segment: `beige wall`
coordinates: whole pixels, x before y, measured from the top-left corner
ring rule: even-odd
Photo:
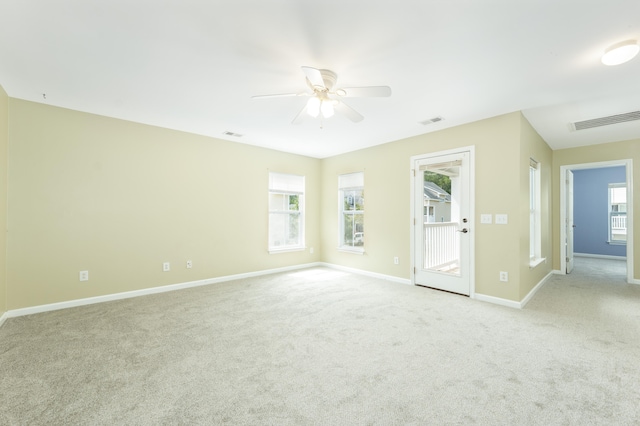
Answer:
[[[479,293],[519,302],[533,286],[533,282],[545,271],[550,271],[550,265],[544,265],[532,272],[528,268],[528,178],[529,156],[535,153],[544,158],[549,173],[551,163],[550,150],[518,112],[370,148],[326,159],[322,163],[322,199],[321,203],[322,231],[322,259],[327,262],[403,278],[410,278],[410,157],[460,147],[475,146],[475,258],[475,291]],[[337,175],[355,171],[364,171],[365,189],[365,255],[360,255],[338,251]],[[508,214],[508,225],[479,225],[479,217],[481,213]],[[499,271],[509,271],[510,282],[504,283],[499,281]],[[523,173],[527,176],[526,193],[522,193]],[[397,255],[400,259],[399,265],[394,265],[393,259]],[[547,235],[545,250],[550,251]],[[544,223],[549,226],[550,222],[547,218]],[[543,183],[548,186],[550,179]]]
[[[549,263],[530,270],[528,266],[528,158],[534,155],[543,165],[543,226],[549,227],[551,150],[518,112],[320,160],[9,98],[9,225],[6,307],[12,309],[261,270],[322,261],[406,279],[410,278],[410,156],[475,145],[475,292],[519,302],[551,268]],[[267,178],[269,170],[307,176],[306,216],[307,246],[315,248],[315,255],[307,251],[269,255],[267,251]],[[337,176],[353,171],[364,171],[366,200],[365,220],[366,250],[364,255],[338,252]],[[509,214],[509,225],[480,225],[481,213]],[[543,255],[551,252],[551,233],[543,233]],[[89,282],[78,281],[79,270],[90,270]],[[499,282],[498,271],[509,271],[510,282]],[[171,261],[172,271],[162,272],[163,261]],[[194,268],[188,271],[184,265],[187,259],[193,260]],[[398,256],[399,266],[392,262]]]
[[[273,254],[267,253],[267,192],[269,171],[306,175],[306,246],[319,248],[319,222],[320,160],[119,120],[9,98],[9,215],[7,308],[13,309],[203,279],[320,261],[320,250]],[[80,270],[89,270],[89,282],[80,282],[78,276]],[[162,272],[163,261],[171,261],[171,272]],[[193,261],[193,269],[187,270],[184,263],[189,259]]]
[[[569,149],[557,150],[553,152],[553,197],[552,202],[554,207],[553,212],[553,269],[560,269],[561,250],[560,241],[560,166],[629,159],[633,160],[633,178],[634,196],[633,213],[634,233],[633,237],[634,253],[633,265],[635,279],[640,279],[640,257],[638,253],[640,241],[640,196],[635,196],[640,185],[640,139],[610,143]]]
[[[6,231],[7,223],[7,162],[8,158],[7,154],[8,138],[8,105],[9,99],[4,89],[0,85],[0,318],[7,310],[7,278],[6,257],[7,235]]]

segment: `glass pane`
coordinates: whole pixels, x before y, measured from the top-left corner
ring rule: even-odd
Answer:
[[[300,222],[301,216],[298,214],[290,214],[286,215],[288,224],[287,235],[287,245],[295,246],[300,244]]]
[[[343,213],[344,232],[343,237],[343,244],[346,246],[354,246],[354,231],[353,214],[347,213]]]
[[[355,246],[362,247],[364,244],[364,214],[353,214],[353,226],[354,230],[353,239],[353,245]]]
[[[286,198],[286,194],[270,193],[269,196],[269,210],[274,211],[280,211],[285,210]]]
[[[293,211],[299,211],[299,195],[289,195],[288,198],[288,210]]]
[[[345,246],[356,247],[360,247],[364,245],[364,213],[354,213],[348,212],[342,214],[343,226],[343,239],[342,244]]]
[[[269,247],[275,248],[284,246],[286,245],[285,236],[284,230],[286,229],[286,221],[288,215],[278,214],[269,214]]]
[[[460,215],[458,202],[459,196],[451,191],[459,187],[454,180],[459,179],[459,173],[453,173],[450,167],[445,175],[432,170],[423,171],[424,190],[423,190],[425,214],[423,218],[424,252],[424,258],[423,269],[456,275],[460,276],[460,231],[463,227],[459,220]]]

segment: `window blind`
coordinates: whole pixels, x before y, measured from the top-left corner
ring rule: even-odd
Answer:
[[[269,190],[275,192],[295,193],[300,194],[304,193],[305,181],[305,177],[303,176],[289,174],[275,173],[269,172]]]
[[[343,174],[338,176],[338,183],[339,189],[353,188],[364,187],[364,172],[354,172],[356,173]]]

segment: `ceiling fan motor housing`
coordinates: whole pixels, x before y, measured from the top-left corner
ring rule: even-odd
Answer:
[[[307,79],[308,84],[314,91],[318,90],[323,91],[328,91],[328,92],[332,91],[337,81],[337,74],[331,70],[323,69],[319,69],[324,84],[324,88],[312,85],[308,78]]]

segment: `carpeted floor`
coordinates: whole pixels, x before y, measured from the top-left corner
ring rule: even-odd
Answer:
[[[433,290],[399,284],[323,268],[316,268],[10,319],[0,330],[0,425],[121,424],[134,425],[179,424],[306,425],[541,424],[545,425],[640,424],[640,287],[624,283],[624,262],[577,258],[576,270],[569,276],[553,276],[523,310],[515,310]]]

